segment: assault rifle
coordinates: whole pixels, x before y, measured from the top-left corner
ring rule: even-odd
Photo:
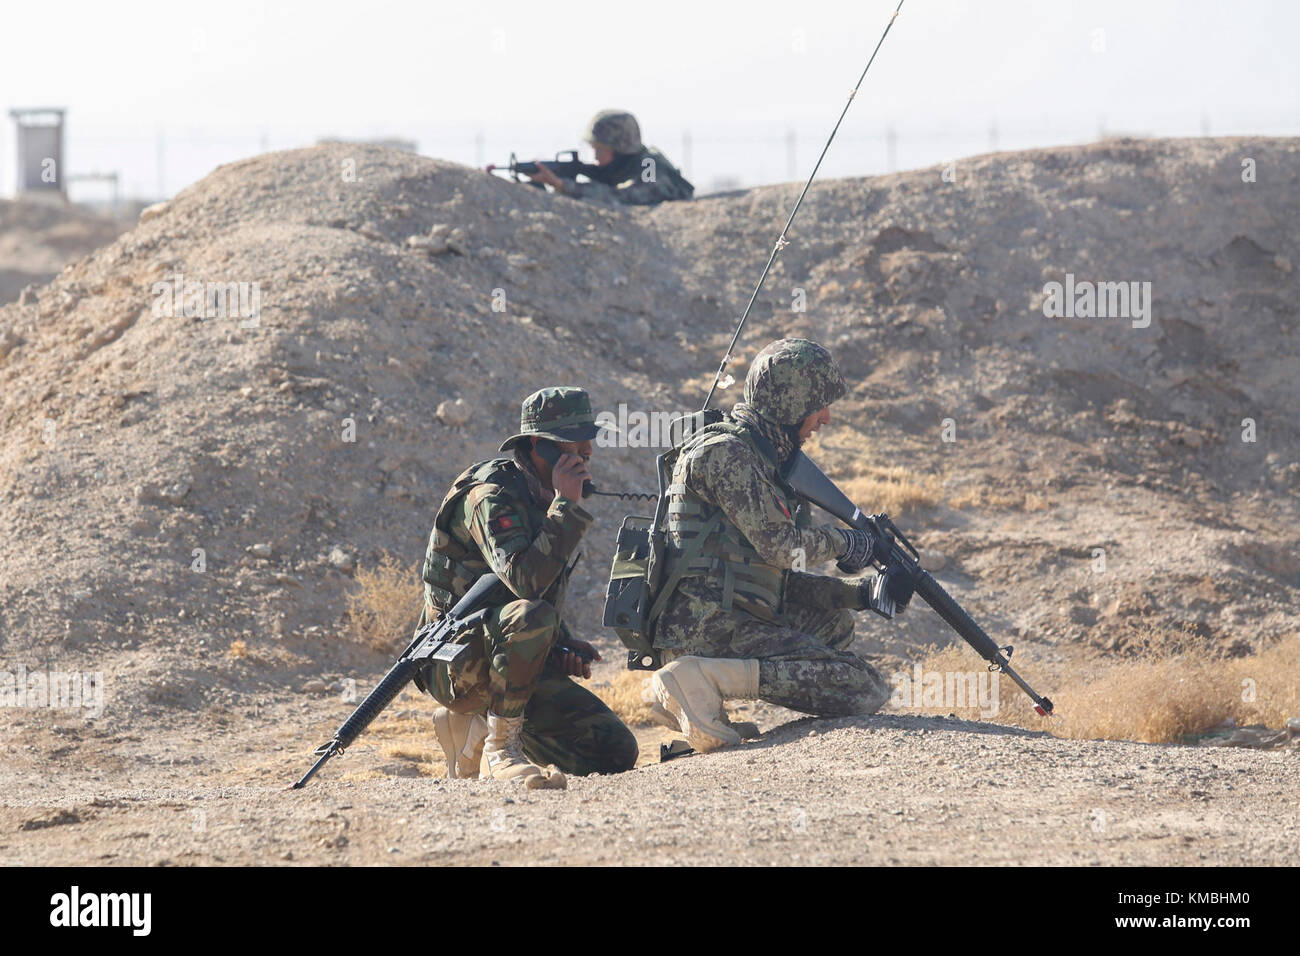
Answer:
[[[528,182],[533,185],[542,186],[526,178],[539,172],[538,162],[541,162],[557,176],[563,178],[573,178],[581,174],[593,179],[593,174],[599,167],[579,161],[577,149],[558,152],[554,161],[548,160],[520,162],[512,151],[508,165],[487,165],[488,173],[498,170],[508,171],[514,180],[520,182]]]
[[[337,730],[331,741],[317,748],[313,753],[318,759],[302,778],[292,785],[292,789],[301,789],[331,757],[340,756],[413,679],[417,671],[432,661],[454,662],[468,645],[455,643],[455,639],[463,632],[477,626],[494,606],[490,598],[501,580],[495,573],[489,572],[480,576],[461,599],[444,616],[419,628],[408,646],[383,679]],[[592,659],[586,651],[561,645],[552,649],[557,654],[576,653],[584,662]]]
[[[884,617],[892,618],[898,609],[890,592],[891,580],[909,579],[914,590],[951,627],[987,661],[990,670],[1006,673],[1034,702],[1036,712],[1041,716],[1052,715],[1053,705],[1049,698],[1039,696],[1008,664],[1013,650],[1010,645],[999,648],[989,636],[919,563],[919,553],[886,514],[864,515],[806,455],[796,451],[782,468],[782,478],[798,494],[850,526],[893,541],[888,558],[878,564],[878,575],[873,583],[869,608]]]
[[[446,615],[419,628],[408,646],[383,679],[339,728],[331,741],[317,748],[313,754],[319,758],[302,778],[292,785],[292,789],[301,789],[331,757],[340,756],[385,708],[389,705],[414,677],[417,671],[431,661],[454,662],[468,645],[454,643],[455,638],[464,631],[478,625],[491,608],[489,597],[501,580],[490,571],[480,577]]]

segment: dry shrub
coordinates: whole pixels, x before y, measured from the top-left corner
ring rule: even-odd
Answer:
[[[654,724],[651,714],[651,704],[643,699],[644,685],[650,676],[649,672],[623,670],[612,680],[591,686],[593,691],[627,726],[646,726]]]
[[[917,508],[934,506],[940,499],[941,485],[935,476],[916,473],[902,466],[857,465],[852,476],[836,482],[846,496],[870,513],[884,512],[893,515],[905,514]]]
[[[248,647],[246,642],[240,638],[232,641],[227,651],[228,656],[234,659],[242,659],[248,657]]]
[[[901,465],[873,464],[877,457],[866,437],[859,432],[851,430],[847,436],[841,436],[844,442],[834,447],[821,445],[815,433],[806,444],[805,449],[823,468],[845,495],[868,513],[886,512],[895,515],[904,514],[914,509],[933,506],[941,499],[941,483],[936,476],[919,473]]]
[[[408,642],[421,609],[423,600],[418,573],[386,551],[374,568],[358,567],[354,578],[359,589],[347,596],[347,609],[353,638],[374,650],[387,652]]]
[[[1081,652],[1077,658],[1054,667],[1014,658],[1012,664],[1033,687],[1053,700],[1056,717],[1047,720],[1034,713],[1031,700],[1005,675],[999,675],[999,708],[993,722],[1047,731],[1058,737],[1163,743],[1178,742],[1210,730],[1231,717],[1239,726],[1258,724],[1280,729],[1288,718],[1300,715],[1300,634],[1291,635],[1242,658],[1222,658],[1202,639],[1193,642],[1185,632],[1150,630],[1133,655],[1117,660]],[[984,666],[982,659],[964,644],[947,647],[921,663],[924,671],[976,671]],[[914,707],[907,711],[955,713],[966,719],[979,719],[978,708]]]

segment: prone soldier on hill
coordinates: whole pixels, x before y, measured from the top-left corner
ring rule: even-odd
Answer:
[[[695,188],[660,151],[643,144],[638,122],[631,113],[619,110],[603,110],[593,117],[583,137],[595,152],[596,165],[572,163],[554,168],[542,161],[529,164],[527,174],[533,182],[552,187],[556,192],[575,198],[598,202],[608,205],[652,205],[666,201],[692,199]],[[589,181],[578,181],[579,174]]]

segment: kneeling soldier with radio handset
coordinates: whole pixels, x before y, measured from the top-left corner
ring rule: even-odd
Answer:
[[[520,431],[500,446],[513,455],[477,463],[458,476],[441,504],[431,533],[423,569],[427,620],[445,613],[481,574],[492,570],[502,579],[501,597],[480,626],[460,638],[469,647],[452,662],[433,661],[416,681],[443,705],[435,714],[435,729],[447,760],[448,776],[522,780],[528,788],[564,788],[566,774],[617,773],[634,767],[639,752],[634,734],[594,695],[569,678],[590,676],[590,661],[601,657],[591,645],[575,638],[561,618],[568,581],[579,542],[595,519],[580,503],[589,477],[586,466],[598,430],[586,391],[579,387],[541,388],[522,403]]]

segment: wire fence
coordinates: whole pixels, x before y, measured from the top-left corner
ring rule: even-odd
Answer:
[[[163,126],[150,133],[78,132],[72,125],[66,139],[67,173],[85,178],[71,183],[68,194],[75,201],[107,201],[112,191],[108,177],[116,174],[116,190],[122,200],[149,200],[169,197],[224,164],[272,151],[310,146],[324,139],[411,141],[420,154],[475,167],[506,162],[512,152],[523,158],[544,158],[562,150],[582,147],[575,137],[532,128],[512,135],[493,130],[397,129],[336,136],[329,131],[281,133],[273,130],[215,131]],[[1109,136],[1300,135],[1300,115],[1286,117],[1248,118],[1218,123],[1205,116],[1164,119],[1143,125],[1109,123],[1105,117],[1065,122],[1013,123],[996,120],[939,127],[887,122],[859,131],[843,131],[837,138],[818,178],[873,175],[936,165],[987,152],[1085,143]],[[804,179],[825,137],[825,129],[774,126],[755,129],[681,129],[646,139],[661,149],[696,184],[697,194]],[[0,144],[0,188],[6,196],[14,193],[16,170],[13,130],[7,128]]]

